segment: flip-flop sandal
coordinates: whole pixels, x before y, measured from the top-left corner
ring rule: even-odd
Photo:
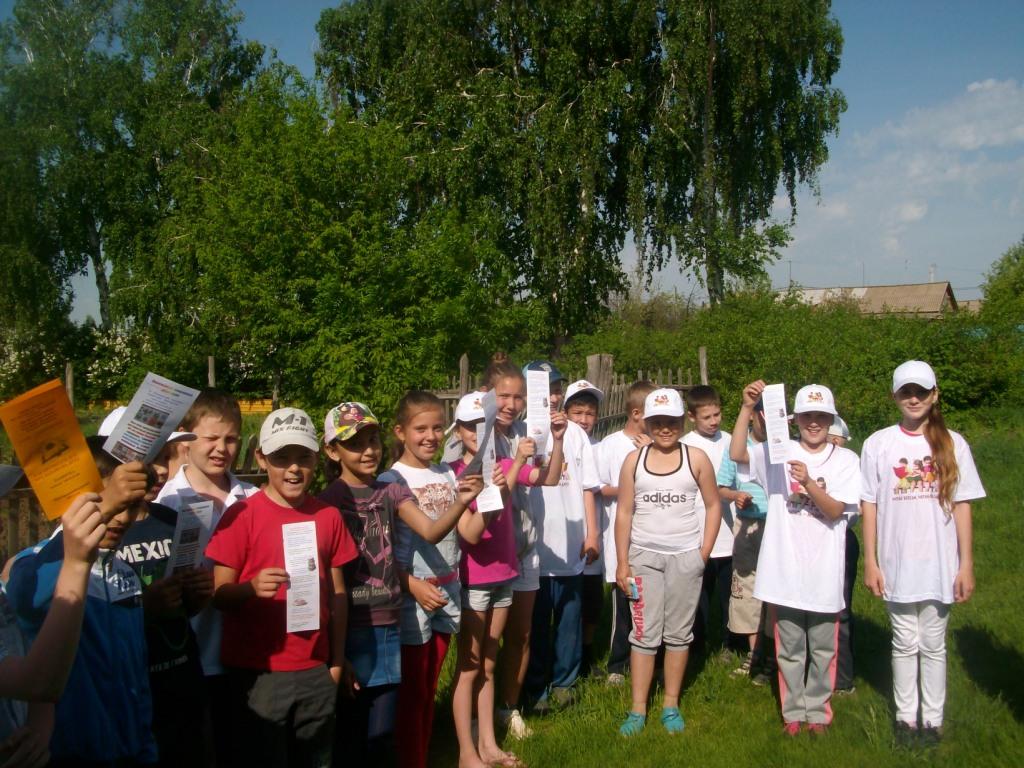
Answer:
[[[685,722],[678,707],[666,707],[662,709],[661,722],[666,731],[670,734],[677,734],[682,732],[685,726]]]

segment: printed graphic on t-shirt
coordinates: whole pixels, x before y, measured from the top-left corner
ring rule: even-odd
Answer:
[[[345,520],[359,548],[360,557],[353,563],[351,597],[353,605],[371,605],[389,602],[396,578],[392,553],[392,534],[389,517],[383,504],[376,502],[358,503],[355,515],[346,515]]]
[[[790,514],[806,514],[819,519],[824,519],[824,515],[809,495],[803,485],[791,479],[790,484],[790,495],[787,500],[787,508]],[[824,491],[827,491],[827,484],[824,477],[818,476],[815,480],[816,485]]]
[[[686,504],[694,500],[697,494],[693,493],[688,494],[684,492],[680,492],[675,489],[668,487],[641,494],[637,499],[647,504],[651,504],[660,509],[666,509],[674,505],[682,504]]]
[[[938,494],[937,471],[930,454],[915,459],[901,457],[892,469],[896,479],[894,484],[892,497],[894,501],[901,501],[936,498]]]
[[[433,520],[437,520],[447,511],[454,499],[453,487],[447,482],[438,482],[411,489],[421,510]]]

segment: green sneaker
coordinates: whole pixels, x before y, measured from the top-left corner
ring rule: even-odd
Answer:
[[[620,736],[631,737],[637,735],[644,729],[647,715],[631,711],[619,729]]]
[[[662,709],[661,722],[666,731],[670,734],[677,734],[682,732],[685,726],[685,722],[678,707],[666,707]]]

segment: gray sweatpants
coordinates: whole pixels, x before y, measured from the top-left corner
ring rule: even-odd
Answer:
[[[782,719],[786,722],[832,723],[832,711],[830,703],[836,677],[836,655],[838,628],[838,614],[823,614],[772,604]]]
[[[704,562],[698,549],[678,554],[664,554],[643,550],[631,545],[629,552],[629,564],[637,584],[640,599],[631,601],[632,629],[629,636],[629,641],[633,649],[643,654],[656,654],[662,643],[671,650],[686,650],[693,640],[692,628],[699,601]]]

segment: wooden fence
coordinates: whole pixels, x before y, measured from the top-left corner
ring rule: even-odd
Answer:
[[[639,370],[634,373],[615,372],[613,356],[608,354],[588,355],[586,372],[562,371],[568,383],[584,378],[605,393],[593,434],[599,440],[623,426],[626,416],[626,400],[628,389],[635,380],[649,380],[660,386],[676,388],[684,393],[694,385],[692,370],[679,367],[673,369]],[[10,556],[48,536],[57,523],[46,521],[30,488],[24,486],[24,480],[0,502],[0,566]],[[450,378],[447,388],[434,391],[445,406],[446,423],[453,423],[457,403],[463,395],[480,386],[480,376],[470,374],[468,355],[460,357],[459,375]],[[233,471],[240,478],[259,485],[265,479],[256,462],[255,453],[258,443],[258,434],[244,438]],[[251,401],[243,411],[247,413],[269,412],[272,405],[270,400]],[[699,351],[699,374],[701,383],[708,383],[706,350],[702,346]],[[73,372],[69,369],[67,373],[69,388],[73,386]]]

